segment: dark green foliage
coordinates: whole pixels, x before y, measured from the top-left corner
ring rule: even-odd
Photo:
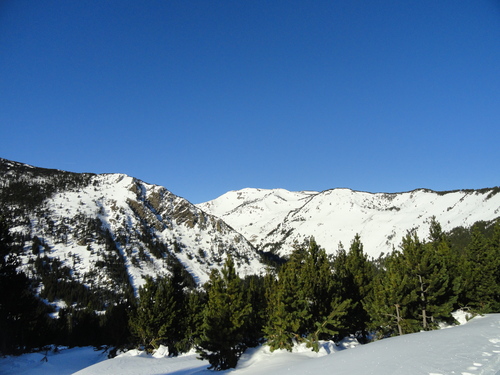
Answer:
[[[176,240],[173,245],[174,254],[175,253],[179,253],[181,252],[181,248],[178,242]]]
[[[109,305],[99,322],[100,327],[101,339],[97,345],[110,345],[116,347],[122,347],[130,342],[130,338],[131,334],[129,326],[129,314],[131,310],[131,306],[125,303],[113,304]]]
[[[62,262],[57,259],[49,258],[45,255],[36,259],[34,264],[36,272],[43,286],[40,296],[50,301],[54,301],[58,299],[62,300],[69,306],[77,304],[83,307],[87,306],[91,306],[98,310],[102,306],[99,302],[97,296],[89,289],[82,284],[72,279],[70,268],[62,265]]]
[[[436,320],[443,320],[450,319],[454,304],[456,300],[446,266],[446,262],[442,255],[430,244],[420,242],[415,233],[410,233],[403,239],[402,248],[404,266],[408,276],[409,287],[413,298],[412,304],[415,310],[413,314],[415,319],[420,318],[421,322],[421,329],[427,330],[431,328],[435,328]],[[421,314],[416,314],[418,310]]]
[[[251,275],[243,279],[243,288],[245,292],[247,302],[252,306],[252,312],[248,317],[245,329],[245,334],[244,341],[246,346],[251,347],[257,346],[263,340],[263,333],[262,329],[266,322],[267,318],[266,309],[267,311],[267,302],[265,293],[267,278],[255,275]]]
[[[473,231],[478,231],[484,238],[488,240],[493,237],[494,233],[495,224],[500,222],[500,218],[496,218],[498,219],[489,222],[483,221],[479,221],[475,223],[470,227],[459,227],[453,228],[450,232],[446,233],[447,238],[449,242],[450,247],[458,254],[462,254],[471,241]]]
[[[340,246],[335,257],[333,259],[333,277],[335,288],[338,292],[339,297],[343,300],[350,300],[351,302],[347,307],[347,314],[348,318],[343,329],[339,331],[338,339],[354,333],[361,342],[366,342],[367,333],[367,328],[370,318],[366,308],[367,298],[371,295],[372,283],[374,276],[374,269],[363,250],[363,246],[359,235],[356,235],[351,244],[349,251],[347,252]]]
[[[42,243],[38,237],[36,235],[33,239],[32,248],[32,252],[34,255],[38,255],[40,252],[40,247],[42,244]]]
[[[306,341],[313,349],[318,350],[317,341],[322,338],[330,338],[337,334],[342,327],[341,319],[345,314],[346,308],[350,304],[349,300],[340,301],[334,289],[332,273],[326,253],[311,239],[308,243],[297,247],[286,264],[282,266],[278,274],[278,279],[271,285],[268,294],[268,321],[264,328],[265,337],[272,351],[279,349],[291,350],[295,341]]]
[[[179,339],[177,320],[180,315],[180,309],[181,305],[176,294],[175,286],[171,278],[158,278],[156,281],[148,277],[144,286],[139,289],[139,297],[137,307],[130,319],[130,327],[133,334],[138,337],[140,342],[145,348],[149,350],[158,348],[160,344],[173,348],[175,344]]]
[[[145,285],[140,289],[136,307],[130,315],[129,326],[138,343],[148,350],[152,350],[161,345],[167,346],[171,355],[191,350],[198,335],[202,320],[202,313],[206,298],[204,292],[194,289],[195,283],[192,277],[174,256],[168,256],[168,266],[171,273],[171,277],[160,277],[156,279],[148,278]]]
[[[272,351],[279,349],[291,350],[293,346],[293,339],[301,338],[301,333],[305,333],[305,329],[306,321],[310,320],[310,315],[308,303],[306,299],[304,291],[300,286],[296,265],[292,257],[291,261],[282,267],[278,276],[278,280],[271,286],[271,290],[268,293],[268,319],[267,323],[264,327],[265,338]]]
[[[261,257],[262,262],[267,266],[277,269],[286,262],[286,259],[270,251],[266,251],[258,250],[258,252]]]
[[[57,335],[56,343],[69,346],[96,346],[100,344],[101,340],[99,318],[95,311],[88,308],[86,309],[77,309],[70,307],[59,310],[59,317],[57,321],[58,326]]]
[[[103,266],[107,269],[109,277],[114,283],[115,290],[119,292],[125,300],[132,300],[134,294],[129,275],[125,263],[125,259],[111,233],[107,229],[103,232],[102,236],[104,240],[106,251],[103,255]]]
[[[385,269],[377,274],[374,279],[373,286],[373,293],[369,301],[366,305],[370,314],[371,320],[369,327],[372,330],[377,331],[379,337],[391,336],[397,334],[402,334],[415,331],[413,327],[418,326],[418,322],[412,316],[410,309],[410,304],[415,298],[415,292],[413,295],[408,281],[409,277],[404,270],[403,258],[399,252],[394,251],[384,259]]]
[[[459,268],[462,274],[462,284],[459,300],[460,304],[471,307],[473,310],[484,313],[500,311],[500,287],[498,275],[500,266],[500,250],[499,245],[500,231],[498,222],[494,228],[494,233],[490,241],[483,235],[478,227],[472,227],[471,239],[462,256]]]
[[[201,335],[203,320],[203,314],[207,299],[207,295],[205,291],[198,289],[188,289],[185,295],[183,312],[177,323],[183,327],[183,334],[176,346],[176,350],[179,352],[187,352],[192,348],[196,346],[196,341]]]
[[[167,254],[167,265],[170,272],[171,272],[174,279],[174,283],[180,285],[181,288],[188,288],[192,289],[197,287],[196,282],[194,278],[179,261],[176,256],[172,254]]]
[[[46,334],[50,324],[48,314],[51,310],[37,298],[31,286],[30,280],[25,274],[17,271],[18,261],[16,252],[12,244],[12,239],[8,230],[8,225],[4,219],[0,217],[0,334],[0,354],[18,353],[49,343],[50,336]]]
[[[200,357],[209,361],[211,370],[223,370],[235,367],[240,356],[246,348],[245,340],[248,318],[252,311],[252,306],[248,302],[243,289],[243,283],[236,273],[231,256],[228,256],[221,273],[213,269],[207,288],[208,300],[203,313],[203,322],[201,328],[201,334],[197,346]]]
[[[348,313],[348,309],[351,302],[350,300],[345,300],[341,302],[337,298],[332,304],[333,309],[330,314],[321,321],[315,321],[315,330],[309,333],[305,339],[307,347],[311,347],[313,351],[318,352],[319,350],[319,341],[325,334],[328,337],[333,337],[338,336],[339,330],[332,328],[335,327],[342,327],[345,323],[344,318]]]
[[[34,275],[32,280],[28,279],[25,274],[17,270],[18,264],[16,246],[13,245],[4,221],[2,221],[2,254],[8,257],[0,256],[0,286],[2,290],[0,308],[2,317],[0,324],[2,352],[19,352],[49,344],[73,345],[100,345],[104,344],[123,345],[128,341],[128,319],[119,318],[118,307],[124,296],[104,288],[92,289],[75,280],[71,269],[63,264],[59,259],[47,257],[48,249],[41,238],[36,237],[32,238],[32,250],[38,249],[37,257],[32,264]],[[62,300],[70,307],[59,310],[57,319],[51,319],[48,314],[55,311],[36,297],[34,286],[41,286],[40,296],[50,301]],[[105,314],[97,316],[96,311],[106,310]],[[129,309],[128,305],[122,308],[122,316],[124,309]]]
[[[409,232],[402,240],[400,253],[395,251],[385,260],[385,270],[378,273],[375,279],[372,299],[367,305],[372,318],[371,328],[378,330],[381,336],[387,335],[408,333],[437,328],[438,321],[452,321],[451,313],[456,303],[459,280],[451,276],[449,269],[456,269],[455,258],[449,248],[447,239],[440,226],[436,221],[432,220],[430,230],[429,242],[421,242],[415,232]]]
[[[431,219],[428,242],[423,246],[427,246],[427,251],[434,263],[434,273],[431,278],[427,287],[428,295],[428,301],[427,306],[431,317],[430,328],[436,328],[436,320],[450,323],[454,320],[450,317],[450,312],[459,306],[457,306],[458,297],[462,280],[462,276],[459,270],[459,254],[451,248],[451,246],[448,235],[442,231],[441,226],[433,216]]]
[[[450,277],[454,277],[453,282],[458,295],[457,307],[464,307],[476,312],[500,312],[500,296],[499,289],[500,281],[498,277],[500,257],[499,233],[500,219],[489,222],[479,221],[469,228],[459,227],[455,228],[446,235],[451,249],[452,258],[449,263]]]

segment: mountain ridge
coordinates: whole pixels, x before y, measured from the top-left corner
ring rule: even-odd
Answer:
[[[301,192],[289,192],[283,189],[245,189],[229,192],[211,201],[203,203],[197,206],[221,218],[244,235],[260,250],[277,252],[280,256],[291,253],[295,241],[301,242],[306,238],[312,236],[330,253],[335,253],[340,242],[346,247],[358,232],[361,236],[367,253],[373,257],[377,257],[382,253],[386,253],[397,247],[402,237],[409,230],[416,229],[421,239],[426,237],[431,216],[443,223],[444,230],[450,230],[457,226],[469,226],[479,220],[494,220],[500,216],[500,187],[477,189],[452,190],[440,192],[422,188],[400,193],[376,193],[357,191],[347,188],[328,189],[320,192],[310,192],[306,195]],[[296,195],[302,197],[282,204],[283,197]],[[258,214],[266,209],[272,210],[273,206],[268,204],[269,200],[275,204],[275,213]],[[241,202],[244,196],[256,196],[260,197]],[[240,201],[234,202],[234,196],[239,196]],[[280,197],[273,196],[279,190]],[[376,232],[384,234],[376,236]]]
[[[148,262],[162,272],[169,272],[160,264],[162,257],[174,256],[198,282],[206,281],[212,267],[221,267],[225,247],[242,259],[238,264],[244,274],[257,273],[264,267],[260,257],[261,252],[271,252],[284,257],[291,252],[296,241],[300,242],[312,235],[330,254],[335,253],[341,243],[346,247],[358,232],[367,253],[375,258],[396,248],[408,230],[415,229],[422,238],[426,238],[429,219],[434,215],[446,231],[456,226],[469,226],[478,220],[493,220],[500,217],[500,187],[438,191],[422,188],[396,193],[358,191],[348,188],[334,188],[321,191],[249,188],[229,191],[213,200],[195,205],[163,188],[120,173],[106,173],[102,174],[69,172],[58,169],[41,168],[0,158],[0,203],[10,211],[26,216],[34,215],[30,222],[13,228],[31,239],[36,235],[43,240],[46,236],[33,219],[43,214],[56,217],[65,217],[67,221],[78,214],[93,215],[99,219],[97,226],[109,231],[115,242],[134,255],[124,254],[125,263],[137,274],[132,276],[135,290],[141,285],[141,277],[156,274],[142,262],[149,258]],[[51,206],[51,212],[37,212],[43,204]],[[85,187],[84,199],[75,193]],[[23,201],[26,207],[11,203],[17,199]],[[30,247],[23,241],[24,253],[29,252]],[[119,195],[111,186],[121,186]],[[84,206],[93,207],[93,211],[83,210]],[[105,191],[100,188],[101,183],[108,186]],[[113,197],[121,196],[120,205]],[[128,226],[122,221],[128,219]]]
[[[67,172],[57,169],[40,168],[0,158],[0,207],[2,216],[7,220],[20,255],[22,269],[29,274],[38,274],[36,259],[43,259],[47,266],[57,263],[72,270],[67,277],[88,285],[108,284],[118,290],[122,288],[117,280],[113,280],[111,268],[119,267],[124,278],[126,273],[135,292],[144,282],[144,277],[155,277],[172,272],[172,264],[182,265],[199,284],[207,281],[212,268],[220,268],[228,254],[232,254],[238,271],[241,275],[256,274],[264,267],[260,256],[248,241],[223,221],[197,208],[186,200],[172,193],[162,186],[150,184],[124,174],[100,174]]]

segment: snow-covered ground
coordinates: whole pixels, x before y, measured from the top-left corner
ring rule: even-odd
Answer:
[[[277,351],[271,353],[267,346],[251,349],[242,356],[236,369],[224,371],[236,375],[255,375],[275,373],[284,373],[294,375],[333,373],[337,375],[348,374],[365,374],[376,375],[381,374],[428,375],[447,374],[492,374],[500,375],[500,314],[491,314],[481,317],[477,317],[465,324],[436,331],[418,333],[386,339],[365,345],[356,345],[348,340],[342,348],[326,343],[318,354],[303,347],[296,347],[295,352]],[[43,354],[29,354],[18,357],[0,358],[0,373],[6,375],[59,375],[75,373],[79,375],[108,375],[112,374],[127,375],[137,374],[151,375],[197,375],[214,373],[206,369],[209,363],[197,359],[194,353],[172,358],[161,355],[150,356],[135,350],[123,354],[113,359],[106,360],[106,355],[89,348],[74,348],[61,351],[57,354],[49,354],[47,362],[42,362]]]

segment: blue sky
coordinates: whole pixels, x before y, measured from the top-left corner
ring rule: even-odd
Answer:
[[[0,3],[0,157],[48,168],[94,173],[121,172],[164,187],[194,203],[210,200],[228,191],[248,187],[319,191],[337,187],[374,192],[401,192],[423,187],[438,190],[500,186],[500,2],[492,0],[460,1],[453,0],[253,1],[100,1],[43,1],[5,0]]]

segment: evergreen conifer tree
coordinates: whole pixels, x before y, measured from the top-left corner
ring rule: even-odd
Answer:
[[[367,330],[367,325],[369,321],[369,315],[365,307],[368,297],[371,292],[372,282],[374,275],[372,266],[363,250],[363,245],[359,235],[357,234],[351,243],[348,254],[341,244],[333,261],[333,271],[336,290],[340,291],[340,297],[344,300],[349,300],[352,302],[348,305],[346,328],[340,334],[340,338],[350,333],[356,334],[359,340],[363,342],[366,340]]]
[[[25,274],[17,270],[19,262],[7,222],[0,216],[0,354],[8,354],[17,353],[47,344],[51,338],[49,313],[50,309],[37,297],[32,289],[30,280]]]
[[[492,303],[492,312],[496,313],[500,312],[500,220],[497,220],[494,226],[493,233],[492,237],[489,242],[489,249],[490,257],[492,260],[492,265],[495,287],[493,297],[494,303]]]
[[[180,324],[184,330],[181,340],[177,344],[177,350],[180,352],[186,352],[195,347],[198,339],[201,335],[201,329],[203,322],[203,314],[206,303],[207,296],[205,290],[193,289],[186,292],[183,314],[181,316],[182,321]]]
[[[318,350],[318,340],[334,337],[344,325],[342,318],[346,312],[349,300],[341,302],[333,287],[332,271],[325,251],[311,238],[308,243],[296,247],[289,260],[280,270],[277,280],[268,296],[268,321],[264,328],[265,337],[272,351],[279,349],[291,350],[295,341],[305,341],[314,350]]]
[[[249,347],[256,347],[263,338],[263,327],[266,321],[267,315],[266,313],[267,309],[267,303],[265,293],[265,284],[267,281],[265,277],[254,275],[246,277],[243,281],[243,285],[248,303],[252,306],[252,311],[247,320],[247,325],[245,329],[245,335],[244,342]]]
[[[463,281],[460,299],[460,303],[465,306],[469,306],[474,310],[481,313],[486,313],[496,311],[500,308],[499,301],[498,267],[499,263],[498,257],[499,252],[496,244],[499,230],[496,228],[493,237],[489,242],[484,236],[475,224],[472,228],[472,234],[470,243],[466,248],[460,265],[460,269],[463,275]]]
[[[247,301],[242,285],[242,281],[236,273],[232,257],[228,256],[221,273],[216,268],[212,271],[208,285],[208,300],[203,312],[203,321],[200,337],[198,341],[198,351],[202,359],[207,359],[212,366],[208,367],[215,370],[223,370],[235,367],[240,356],[246,348],[245,341],[247,323],[253,307]]]
[[[160,277],[156,281],[148,277],[144,286],[139,289],[139,298],[137,307],[129,322],[132,333],[138,337],[142,345],[149,350],[158,348],[160,344],[168,346],[170,350],[174,350],[178,337],[175,335],[176,331],[177,321],[180,317],[178,302],[175,298],[175,290],[173,282],[170,278]]]
[[[447,234],[443,232],[442,227],[435,217],[432,217],[430,222],[429,239],[430,246],[432,247],[437,257],[446,265],[450,286],[448,289],[448,294],[446,297],[452,298],[454,296],[458,296],[460,290],[460,286],[462,282],[462,276],[460,270],[459,272],[460,255],[456,248],[452,248],[452,244]]]
[[[379,338],[397,334],[401,335],[412,331],[417,322],[414,321],[408,313],[408,303],[411,299],[411,292],[408,281],[408,275],[402,271],[403,265],[401,254],[394,250],[384,260],[385,269],[379,271],[375,277],[373,283],[373,292],[369,300],[365,305],[368,309],[371,318],[369,328],[377,332]]]
[[[415,310],[413,314],[415,319],[420,318],[421,322],[421,329],[428,330],[436,327],[436,319],[450,319],[453,308],[456,298],[453,294],[452,289],[444,259],[437,253],[431,244],[422,243],[415,232],[411,232],[404,237],[401,245],[404,262],[404,271],[408,274],[412,289],[412,294],[418,297],[410,303]]]
[[[272,289],[268,294],[268,321],[264,328],[265,338],[272,351],[279,349],[285,349],[291,351],[293,344],[293,340],[299,340],[306,331],[306,322],[310,320],[311,315],[310,310],[310,305],[307,300],[300,276],[300,253],[294,253],[291,258],[286,264],[282,266],[278,275],[278,281],[274,284]]]
[[[431,238],[435,241],[427,243],[420,241],[415,231],[409,232],[402,240],[400,252],[393,251],[385,262],[386,270],[378,275],[374,284],[373,297],[369,307],[372,318],[372,327],[377,326],[381,335],[394,334],[397,330],[398,334],[408,333],[436,328],[438,321],[443,320],[451,320],[451,313],[457,300],[453,283],[450,278],[447,266],[450,256],[448,248],[438,226],[431,226]]]

